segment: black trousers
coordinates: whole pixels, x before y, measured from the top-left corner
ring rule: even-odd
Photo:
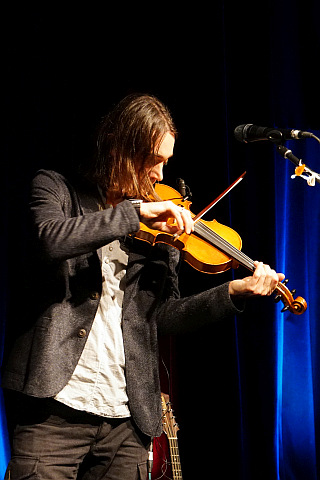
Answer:
[[[133,424],[130,418],[124,419],[107,419],[75,410],[51,399],[32,399],[21,395],[13,413],[11,404],[11,415],[8,423],[12,428],[12,455],[6,473],[5,480],[21,480],[25,479],[50,480],[145,480],[147,476],[147,460],[150,438],[142,434]]]

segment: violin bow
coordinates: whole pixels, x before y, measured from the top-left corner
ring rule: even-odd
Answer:
[[[215,205],[226,195],[242,180],[246,173],[246,171],[241,175],[225,190],[214,200],[207,206],[194,217],[193,216],[193,221],[196,222]],[[174,241],[177,240],[184,231],[185,230],[180,230],[173,235]]]
[[[214,206],[226,195],[238,184],[241,182],[244,177],[246,173],[246,171],[241,175],[225,190],[214,200],[200,212],[193,218],[194,223],[195,222],[202,218],[202,216],[206,213]]]

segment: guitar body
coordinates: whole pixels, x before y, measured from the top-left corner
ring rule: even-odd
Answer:
[[[155,438],[153,441],[153,463],[151,479],[154,480],[163,479],[168,480],[173,479],[173,475],[171,465],[169,445],[168,440],[164,432],[160,437]]]

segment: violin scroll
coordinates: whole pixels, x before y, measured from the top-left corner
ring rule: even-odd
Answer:
[[[286,286],[288,282],[287,279],[282,282],[279,282],[276,288],[276,290],[278,293],[274,300],[277,302],[281,299],[284,305],[282,312],[289,311],[292,313],[299,315],[305,312],[307,308],[307,303],[305,299],[299,296],[294,299],[293,296],[296,291],[294,290],[290,291]]]

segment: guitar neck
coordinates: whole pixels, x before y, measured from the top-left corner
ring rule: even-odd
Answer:
[[[171,462],[173,478],[173,480],[183,480],[181,467],[179,451],[177,436],[172,438],[168,438]]]
[[[162,417],[163,429],[167,436],[168,440],[172,471],[173,476],[173,480],[182,480],[182,473],[180,459],[177,436],[178,426],[173,415],[170,402],[169,395],[162,393],[161,392],[162,411]]]

